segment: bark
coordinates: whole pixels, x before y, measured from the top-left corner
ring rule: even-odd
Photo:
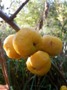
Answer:
[[[44,7],[44,9],[41,13],[40,19],[37,24],[36,29],[38,30],[42,29],[45,19],[48,17],[49,7],[49,3],[47,2],[45,2]]]

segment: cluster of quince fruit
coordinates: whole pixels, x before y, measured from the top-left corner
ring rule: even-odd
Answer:
[[[41,36],[39,32],[36,31],[32,28],[30,28],[26,27],[28,28],[23,28],[14,34],[10,35],[4,40],[3,47],[6,53],[9,58],[20,59],[18,58],[23,58],[27,60],[26,63],[26,65],[29,71],[34,74],[39,75],[43,75],[45,74],[50,70],[51,66],[51,61],[50,56],[55,56],[59,54],[60,52],[61,54],[62,48],[62,43],[61,39],[55,36],[45,35],[46,36]]]

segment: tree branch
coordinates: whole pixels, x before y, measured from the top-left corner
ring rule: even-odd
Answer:
[[[6,21],[11,27],[17,31],[20,29],[13,20],[11,20],[9,16],[7,16],[4,12],[0,10],[0,17]]]
[[[3,74],[5,81],[6,85],[8,85],[10,89],[10,86],[10,85],[8,76],[6,63],[6,59],[5,59],[3,50],[2,45],[1,38],[0,41],[0,62],[2,69]]]
[[[27,0],[23,3],[22,4],[16,11],[10,18],[12,20],[13,20],[22,8],[27,4],[29,0]]]
[[[42,29],[45,19],[48,17],[49,7],[49,3],[47,1],[43,4],[44,6],[44,7],[41,13],[41,15],[39,21],[37,23],[36,29],[38,30]]]
[[[14,19],[21,9],[26,5],[29,0],[26,0],[17,10],[11,17],[7,16],[1,9],[0,12],[0,17],[6,21],[11,27],[17,31],[20,29],[19,26],[15,23],[13,19]]]

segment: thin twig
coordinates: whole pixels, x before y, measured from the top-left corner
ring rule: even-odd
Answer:
[[[52,67],[55,68],[55,69],[60,76],[63,80],[65,84],[66,86],[67,84],[66,79],[64,77],[62,73],[61,73],[56,65],[55,66],[53,62],[52,64]]]
[[[2,70],[5,81],[6,85],[8,85],[9,87],[10,90],[10,86],[8,75],[7,70],[6,61],[4,57],[4,52],[3,51],[1,39],[0,40],[0,63],[2,67]]]
[[[52,85],[56,88],[57,88],[57,87],[51,76],[47,74],[47,77],[50,81]]]
[[[27,4],[29,0],[27,0],[23,3],[22,4],[15,12],[10,18],[12,20],[13,20],[22,8]]]

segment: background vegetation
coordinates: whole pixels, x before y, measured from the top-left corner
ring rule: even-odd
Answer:
[[[7,63],[8,73],[10,82],[11,90],[39,90],[43,89],[48,90],[59,90],[60,86],[64,84],[65,84],[65,83],[62,77],[61,78],[61,74],[58,73],[58,69],[61,72],[67,82],[67,65],[66,67],[67,63],[67,1],[62,2],[57,0],[54,0],[52,3],[52,0],[47,0],[49,4],[49,8],[47,18],[44,17],[45,1],[46,0],[30,0],[28,4],[20,11],[15,19],[15,22],[21,27],[29,26],[34,27],[35,27],[35,29],[39,31],[42,35],[47,34],[54,35],[60,38],[61,38],[61,39],[63,43],[63,50],[61,54],[53,58],[52,63],[55,64],[56,67],[53,67],[52,65],[50,72],[49,70],[48,74],[42,77],[37,76],[30,73],[27,69],[25,65],[25,61],[22,59],[18,61],[19,60],[13,60],[9,58],[6,55]],[[9,35],[13,33],[16,33],[15,30],[14,30],[6,23],[4,22],[6,21],[0,20],[0,38],[2,39],[2,43],[4,39]],[[12,15],[21,4],[21,1],[23,0],[10,0],[11,4],[10,3],[10,7],[6,8],[6,12],[7,10],[8,12],[9,13],[5,12],[5,13],[9,15]],[[1,69],[1,66],[0,69],[0,83],[3,84],[5,83],[4,80]],[[43,22],[42,27],[39,29],[40,22],[41,20],[41,16],[43,20]],[[4,4],[3,6],[0,2],[0,7],[4,12]]]

